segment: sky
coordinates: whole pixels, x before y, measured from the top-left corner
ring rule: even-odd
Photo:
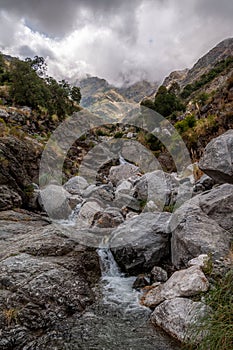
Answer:
[[[67,79],[72,82],[83,77],[87,74],[107,79],[110,83],[118,85],[135,82],[144,79],[151,81],[162,81],[171,71],[190,67],[204,54],[222,40],[233,36],[233,0],[81,0],[0,0],[0,51],[20,58],[42,56],[46,59],[48,66],[48,73],[58,79]]]

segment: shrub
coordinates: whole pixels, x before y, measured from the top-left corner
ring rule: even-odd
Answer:
[[[212,310],[211,314],[207,316],[200,320],[199,324],[195,325],[193,332],[194,334],[193,342],[195,343],[195,339],[197,339],[198,335],[204,331],[204,337],[200,344],[196,348],[192,343],[189,348],[193,349],[204,350],[231,350],[233,342],[233,271],[231,270],[224,276],[220,280],[216,282],[213,288],[208,293],[205,297],[205,302]]]

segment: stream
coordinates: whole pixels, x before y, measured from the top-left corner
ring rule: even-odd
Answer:
[[[140,306],[138,301],[139,293],[131,288],[136,277],[127,277],[121,273],[112,255],[110,250],[105,248],[98,250],[102,271],[102,277],[100,285],[100,299],[86,311],[79,321],[77,327],[81,330],[82,338],[80,342],[80,349],[95,350],[176,350],[180,349],[179,344],[158,328],[156,328],[149,322],[151,311],[147,308]]]

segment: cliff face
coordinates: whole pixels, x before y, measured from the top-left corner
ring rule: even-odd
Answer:
[[[229,38],[221,42],[202,57],[197,61],[191,69],[187,69],[180,71],[176,71],[172,72],[169,76],[164,79],[163,85],[168,86],[175,82],[177,82],[180,86],[182,88],[188,84],[192,83],[203,75],[216,65],[216,63],[228,57],[233,55],[233,38]]]

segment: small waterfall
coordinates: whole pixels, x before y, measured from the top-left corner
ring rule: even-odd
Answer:
[[[82,205],[82,203],[79,203],[72,212],[69,217],[68,220],[70,223],[74,223],[76,218],[77,218],[77,217]]]
[[[103,302],[114,305],[124,309],[126,312],[133,309],[141,309],[142,307],[139,303],[139,294],[136,290],[132,289],[133,284],[135,280],[135,277],[126,277],[124,273],[121,272],[109,248],[104,248],[98,250],[102,274],[102,282]]]
[[[119,155],[119,159],[120,165],[131,164],[127,162],[122,155]]]
[[[98,250],[98,253],[100,260],[101,269],[102,273],[102,277],[118,277],[122,276],[122,274],[112,254],[111,250],[107,248],[103,248]]]

